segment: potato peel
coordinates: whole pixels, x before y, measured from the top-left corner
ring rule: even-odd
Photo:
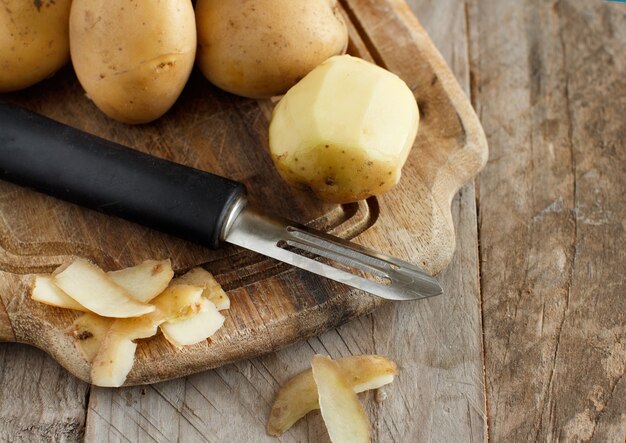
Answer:
[[[127,291],[130,296],[137,301],[144,303],[148,302],[164,291],[168,286],[173,277],[174,273],[171,266],[171,261],[168,259],[159,261],[153,260],[147,260],[138,265],[115,271],[108,272],[107,275],[117,284]]]
[[[177,319],[186,318],[195,313],[200,309],[200,305],[203,288],[201,287],[189,285],[174,285],[169,287],[153,300],[152,303],[156,309],[155,315],[162,318],[162,322]]]
[[[85,360],[89,362],[93,361],[110,327],[115,320],[110,318],[103,317],[92,313],[87,313],[77,318],[68,329],[67,332],[76,339],[76,345],[79,351]]]
[[[183,275],[174,279],[171,284],[186,284],[203,287],[204,290],[202,295],[211,301],[215,305],[218,310],[230,309],[230,299],[213,276],[213,275],[202,268],[196,267]]]
[[[281,388],[276,397],[271,411],[267,426],[268,435],[280,436],[290,428],[301,418],[311,411],[319,408],[317,389],[311,370],[307,370],[293,377]],[[371,389],[376,389],[392,382],[397,371],[396,363],[382,356],[376,355],[362,355],[342,358],[335,360],[343,372],[344,377],[355,393]]]
[[[136,345],[132,340],[147,338],[156,335],[158,326],[167,321],[179,318],[187,318],[200,310],[203,288],[187,285],[176,285],[169,287],[152,301],[156,309],[151,313],[138,317],[116,319],[109,329],[92,363],[91,382],[96,385],[107,387],[117,387],[123,384],[134,363],[134,356]]]
[[[47,275],[36,275],[33,284],[31,291],[31,298],[36,301],[52,306],[81,311],[88,312],[88,309],[83,306],[67,294],[54,283],[54,277]]]
[[[121,287],[113,282],[102,269],[83,259],[78,259],[54,276],[54,283],[69,296],[86,308],[95,313],[106,317],[125,318],[139,316],[154,311],[154,306],[136,301]]]
[[[317,388],[320,409],[332,443],[353,443],[370,442],[371,428],[367,415],[351,387],[345,378],[340,366],[336,362],[325,356],[315,355],[312,360],[312,372]]]
[[[91,376],[91,382],[97,386],[108,387],[120,387],[125,381],[127,376],[134,364],[134,357],[137,344],[132,340],[146,338],[156,335],[159,322],[158,316],[149,314],[141,317],[117,319],[111,325],[92,363]]]
[[[203,298],[200,302],[200,308],[198,312],[185,319],[167,321],[159,326],[164,336],[170,343],[179,348],[183,346],[192,345],[201,342],[214,334],[223,324],[225,319],[219,312],[213,303],[207,299]]]
[[[32,299],[49,305],[87,312],[75,320],[66,332],[75,339],[76,347],[86,361],[91,363],[91,382],[97,386],[116,387],[123,385],[134,364],[136,345],[135,340],[155,336],[160,325],[167,340],[178,347],[197,343],[214,334],[223,325],[225,318],[219,313],[216,302],[222,310],[230,306],[229,299],[213,276],[202,268],[196,268],[174,281],[170,260],[147,260],[136,266],[106,273],[100,268],[84,259],[78,259],[57,268],[52,275],[38,275],[34,278],[31,293]]]

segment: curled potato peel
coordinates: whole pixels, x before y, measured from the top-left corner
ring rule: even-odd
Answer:
[[[278,436],[284,433],[309,412],[319,408],[316,383],[310,369],[293,377],[280,389],[273,404],[267,426],[267,432],[271,435]],[[356,394],[367,390],[379,388],[392,382],[397,371],[396,363],[384,357],[376,355],[362,355],[342,358],[336,360],[347,383]]]

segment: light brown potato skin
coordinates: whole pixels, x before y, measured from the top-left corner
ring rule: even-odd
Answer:
[[[266,98],[284,93],[320,63],[332,56],[345,52],[348,41],[347,29],[337,6],[337,0],[198,0],[196,7],[196,18],[198,29],[198,63],[201,70],[210,81],[219,87],[235,94],[253,98]]]
[[[68,62],[69,56],[68,24],[71,0],[3,0],[0,4],[0,93],[15,91],[28,87],[50,76]]]
[[[196,34],[193,8],[190,0],[162,0],[158,2],[133,0],[74,0],[70,17],[70,46],[73,65],[80,82],[90,98],[106,114],[113,119],[132,124],[145,123],[159,118],[173,105],[187,82],[195,58],[196,44]]]

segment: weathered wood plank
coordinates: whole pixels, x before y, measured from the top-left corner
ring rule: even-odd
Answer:
[[[471,184],[463,188],[454,200],[453,210],[457,247],[453,261],[440,276],[446,296],[411,304],[400,304],[378,310],[371,316],[337,330],[338,337],[324,335],[320,338],[326,348],[346,346],[348,353],[365,353],[372,352],[388,355],[398,361],[401,368],[400,374],[394,385],[386,389],[387,398],[380,406],[370,401],[370,416],[374,416],[375,441],[419,442],[424,441],[486,441],[486,434],[479,293],[476,213],[474,189]],[[411,1],[411,5],[469,96],[469,80],[467,26],[463,3],[454,1]]]
[[[623,375],[626,358],[625,326],[626,262],[625,222],[626,98],[625,71],[626,9],[618,3],[563,1],[505,2],[494,0],[470,1],[472,70],[474,74],[476,105],[490,143],[491,161],[479,180],[481,261],[487,385],[491,436],[492,441],[624,441],[625,406],[626,400]]]
[[[56,441],[71,442],[78,441],[82,438],[86,416],[87,396],[89,385],[75,378],[61,367],[49,356],[42,351],[25,345],[10,343],[0,343],[0,441],[21,442]],[[9,286],[19,284],[19,277],[10,277],[3,273],[0,279],[0,297],[9,290]]]
[[[457,232],[457,251],[451,264],[441,277],[447,296],[430,300],[386,306],[373,314],[279,352],[182,379],[151,386],[113,390],[94,389],[91,396],[86,434],[88,440],[125,441],[121,435],[132,440],[183,441],[326,442],[328,438],[319,414],[313,412],[278,440],[265,435],[264,428],[273,397],[278,387],[296,373],[307,368],[314,352],[338,357],[353,354],[376,353],[388,355],[399,363],[400,375],[394,384],[380,392],[361,395],[373,424],[375,441],[484,441],[486,434],[478,281],[478,254],[475,197],[472,183],[464,187],[453,203],[453,216]],[[411,2],[420,7],[421,19],[467,91],[469,84],[465,14],[463,5],[451,0],[444,2]]]
[[[88,385],[71,376],[44,352],[24,345],[0,343],[0,442],[78,442],[83,438]]]

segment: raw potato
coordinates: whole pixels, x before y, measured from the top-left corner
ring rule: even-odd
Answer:
[[[123,288],[113,282],[103,270],[93,264],[83,259],[78,259],[65,268],[60,268],[54,278],[55,284],[68,295],[90,311],[103,316],[121,318],[140,316],[154,311],[154,306],[135,301]]]
[[[36,301],[49,305],[57,307],[70,309],[87,312],[89,310],[83,306],[64,292],[59,287],[55,285],[53,277],[48,275],[36,275],[33,284],[31,291],[31,298]]]
[[[163,0],[156,2],[125,0],[73,0],[70,18],[70,42],[72,61],[79,80],[88,95],[103,112],[113,119],[132,124],[145,123],[159,118],[173,105],[186,83],[194,63],[196,48],[196,32],[193,8],[190,0]]]
[[[215,305],[218,310],[230,309],[230,299],[216,280],[213,275],[202,268],[196,267],[183,275],[173,280],[171,284],[186,284],[203,287],[204,289],[202,296],[210,300]]]
[[[164,336],[170,343],[179,348],[183,346],[195,344],[205,340],[214,334],[223,324],[225,319],[219,312],[215,305],[206,298],[202,298],[199,303],[199,308],[198,312],[184,319],[180,319],[168,321],[159,326]]]
[[[272,407],[267,427],[268,434],[275,436],[281,435],[289,429],[301,418],[311,411],[319,408],[317,389],[311,370],[307,370],[291,378],[279,391]],[[379,388],[392,382],[397,371],[396,364],[384,357],[376,355],[363,355],[343,358],[336,360],[346,381],[356,394],[367,390]]]
[[[174,273],[171,266],[170,259],[158,261],[154,260],[147,260],[136,266],[106,273],[114,282],[126,290],[131,297],[140,302],[147,303],[166,289],[172,279]]]
[[[196,17],[198,29],[198,64],[205,76],[213,83],[224,90],[247,97],[260,98],[283,94],[300,79],[327,58],[344,52],[348,42],[347,28],[334,0],[198,0],[196,7]]]
[[[402,168],[416,137],[419,120],[419,113],[415,98],[406,84],[394,74],[368,62],[347,55],[329,58],[288,91],[275,108],[269,130],[271,156],[281,176],[291,184],[311,190],[321,199],[337,203],[353,202],[386,192],[399,181]]]
[[[356,395],[345,380],[339,365],[328,357],[315,355],[312,360],[312,372],[316,383],[321,412],[332,443],[353,443],[370,442],[370,424],[366,414]]]
[[[115,320],[110,318],[102,317],[96,314],[90,313],[87,313],[77,318],[67,331],[72,336],[76,339],[76,346],[83,357],[86,361],[91,362],[97,353],[109,329]]]
[[[71,4],[71,0],[2,0],[0,10],[0,93],[14,91],[28,87],[50,76],[68,62],[69,56],[68,24]]]

